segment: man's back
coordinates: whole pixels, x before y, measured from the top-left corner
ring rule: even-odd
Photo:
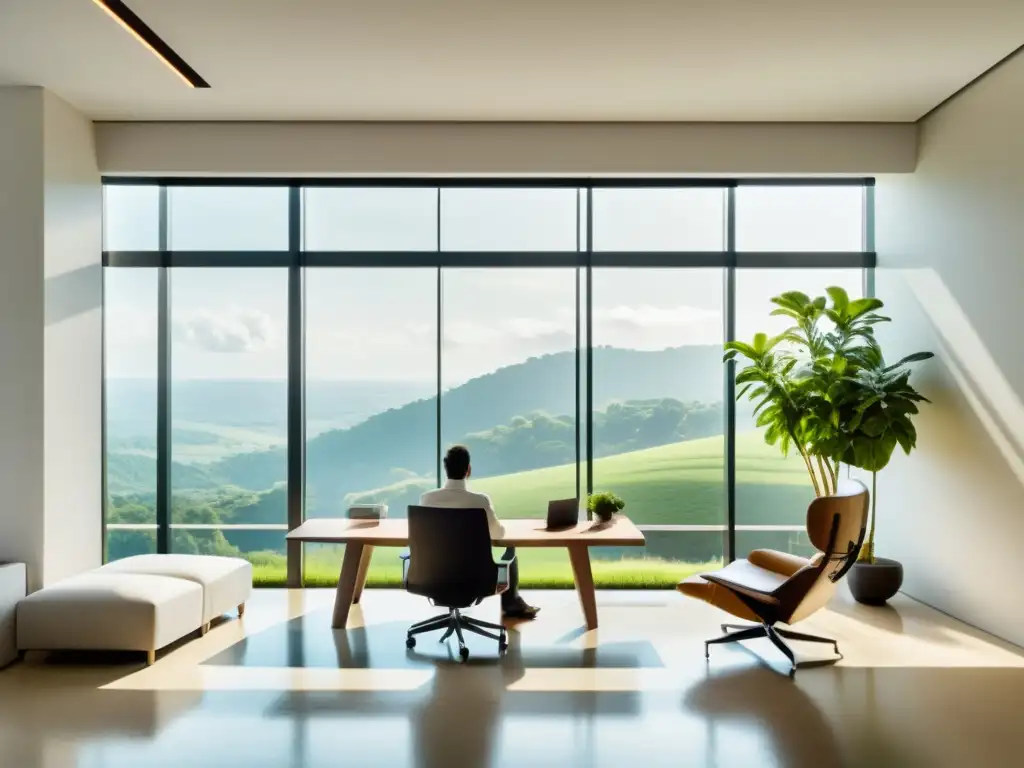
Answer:
[[[489,530],[492,539],[499,539],[503,537],[505,532],[494,511],[489,497],[485,494],[472,492],[467,487],[465,481],[453,480],[448,480],[443,487],[424,493],[421,497],[420,504],[424,506],[455,509],[483,509],[487,512]]]

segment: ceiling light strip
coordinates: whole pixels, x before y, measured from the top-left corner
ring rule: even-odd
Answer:
[[[155,55],[188,85],[194,88],[210,88],[209,84],[141,19],[120,0],[92,0],[95,4],[101,8]]]

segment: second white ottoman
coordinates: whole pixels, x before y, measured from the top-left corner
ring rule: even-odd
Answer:
[[[228,557],[176,554],[153,554],[134,556],[112,562],[99,568],[96,573],[117,573],[144,574],[184,579],[200,585],[203,591],[203,613],[202,622],[204,630],[213,619],[231,611],[238,610],[240,617],[244,612],[244,604],[251,598],[252,586],[252,565],[245,559]]]

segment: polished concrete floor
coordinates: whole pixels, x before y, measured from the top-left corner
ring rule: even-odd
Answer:
[[[369,590],[343,633],[330,630],[332,591],[257,591],[243,620],[228,617],[204,637],[177,644],[146,669],[138,656],[32,656],[0,673],[0,766],[19,768],[134,768],[194,766],[523,766],[641,766],[771,767],[776,766],[1018,766],[1024,764],[1024,653],[903,597],[885,609],[865,609],[843,596],[800,627],[838,638],[846,658],[836,666],[801,670],[790,680],[783,658],[763,639],[741,647],[713,647],[710,663],[704,661],[703,640],[717,634],[721,613],[671,592],[599,592],[600,629],[585,633],[574,592],[536,592],[528,597],[543,608],[539,621],[513,628],[508,655],[500,659],[492,642],[473,637],[469,664],[459,664],[435,636],[424,636],[413,653],[404,648],[405,625],[432,614],[427,602],[396,591]],[[828,647],[796,646],[803,659],[828,655]],[[496,618],[496,603],[476,610],[482,618]]]

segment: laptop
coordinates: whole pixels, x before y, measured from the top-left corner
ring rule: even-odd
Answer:
[[[548,502],[547,523],[547,528],[551,529],[566,528],[574,526],[578,523],[578,514],[579,502],[577,498],[572,498],[568,499],[554,500]]]

